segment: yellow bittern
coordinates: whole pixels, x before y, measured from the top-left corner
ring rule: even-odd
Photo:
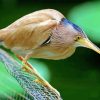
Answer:
[[[62,14],[56,10],[50,9],[43,9],[45,10],[40,10],[24,16],[5,28],[0,30],[0,41],[3,46],[9,49],[17,55],[18,55],[24,58],[23,60],[25,64],[27,60],[32,57],[33,58],[40,58],[56,60],[68,58],[70,56],[75,52],[76,47],[81,46],[86,47],[92,49],[98,53],[100,54],[100,49],[91,42],[90,41],[80,27],[74,24],[70,21],[65,18],[63,14]]]

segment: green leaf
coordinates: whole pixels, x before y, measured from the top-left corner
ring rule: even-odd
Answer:
[[[100,2],[87,2],[89,3],[85,3],[75,7],[70,11],[69,15],[69,19],[73,22],[80,26],[82,29],[83,27],[83,29],[88,36],[94,41],[98,43],[100,43]]]

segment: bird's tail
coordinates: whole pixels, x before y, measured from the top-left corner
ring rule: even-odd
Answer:
[[[1,29],[0,32],[0,42],[3,42],[5,39],[7,32],[5,29]]]

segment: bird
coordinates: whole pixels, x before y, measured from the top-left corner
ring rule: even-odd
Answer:
[[[4,46],[5,48],[9,49],[21,58],[24,63],[27,63],[27,60],[30,58],[38,58],[45,59],[56,60],[65,59],[71,56],[75,51],[77,47],[85,47],[93,50],[100,54],[100,49],[94,44],[90,41],[85,33],[80,27],[69,20],[61,13],[58,11],[54,9],[42,9],[26,15],[20,18],[19,19],[8,26],[0,30],[0,45]]]
[[[26,60],[28,60],[30,58],[39,58],[56,60],[68,58],[70,56],[74,53],[76,48],[80,46],[85,47],[92,49],[100,54],[100,49],[91,42],[90,41],[87,37],[83,30],[81,28],[65,18],[63,14],[62,15],[59,11],[52,9],[44,9],[42,10],[36,11],[23,17],[22,17],[7,27],[0,30],[0,44],[5,47],[9,49],[16,54],[21,56]]]

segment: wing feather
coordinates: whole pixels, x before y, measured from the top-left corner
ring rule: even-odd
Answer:
[[[8,30],[9,32],[4,41],[4,42],[6,46],[6,47],[11,48],[18,47],[22,47],[24,49],[32,49],[37,48],[40,44],[44,42],[52,32],[52,29],[57,25],[57,21],[56,20],[52,20],[51,19],[38,23],[33,23],[29,24],[19,27],[13,28],[10,30]]]

